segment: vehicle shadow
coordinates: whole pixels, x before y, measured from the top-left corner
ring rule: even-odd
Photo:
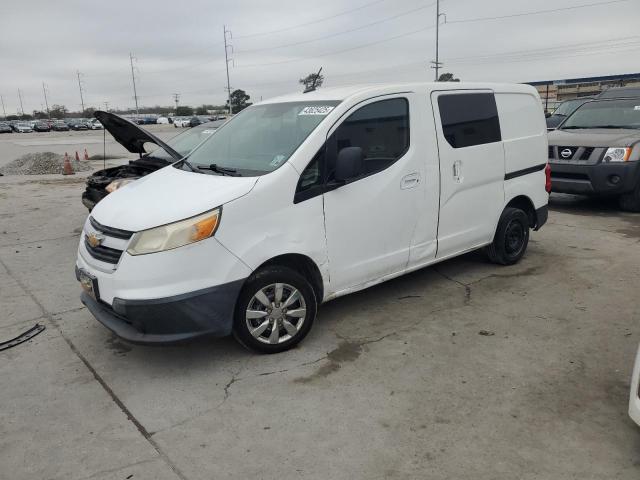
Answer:
[[[619,207],[616,198],[606,197],[593,197],[567,194],[551,193],[549,200],[549,206],[550,210],[570,214],[586,216],[621,216],[625,214]]]

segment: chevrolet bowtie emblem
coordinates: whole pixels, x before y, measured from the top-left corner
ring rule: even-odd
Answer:
[[[87,237],[87,241],[91,247],[95,248],[102,244],[104,240],[104,236],[98,233],[96,233],[92,232],[92,233],[87,234],[86,239]]]

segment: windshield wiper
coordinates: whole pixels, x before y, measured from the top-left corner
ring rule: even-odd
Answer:
[[[198,169],[205,170],[209,170],[222,175],[233,176],[241,176],[236,169],[228,168],[219,166],[216,164],[211,164],[208,166],[198,166]]]
[[[186,165],[192,172],[200,173],[194,166],[185,159],[183,159],[178,162],[179,163],[182,165]]]

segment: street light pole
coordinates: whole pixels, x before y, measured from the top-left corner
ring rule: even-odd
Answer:
[[[50,116],[50,112],[48,102],[46,88],[44,81],[42,84],[43,88],[44,97],[46,108],[47,114],[49,119],[51,118]]]
[[[228,48],[231,47],[233,52],[233,47],[227,43],[227,33],[231,36],[231,32],[226,29],[226,25],[223,25],[224,41],[225,56],[225,60],[227,83],[227,87],[226,87],[228,94],[229,114],[232,115],[231,97],[231,93],[229,71],[229,67]]]
[[[22,97],[20,89],[18,89],[18,94],[20,106],[21,112],[21,116],[25,116],[23,106]]]
[[[81,101],[82,115],[84,115],[85,108],[84,104],[83,93],[82,85],[80,77],[81,75],[80,71],[77,71],[77,76],[79,88],[80,97]]]
[[[130,59],[131,69],[132,79],[136,109],[136,117],[138,117],[139,116],[138,99],[136,87],[135,74],[134,72],[133,61],[134,58],[131,52],[130,54]]]

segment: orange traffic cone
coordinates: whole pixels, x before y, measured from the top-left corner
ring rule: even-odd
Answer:
[[[84,150],[84,160],[87,161],[89,160],[89,156],[86,147]]]
[[[75,158],[77,162],[78,161],[80,160],[78,152],[76,150],[75,154]]]
[[[75,173],[70,162],[68,154],[65,152],[64,162],[63,167],[63,175],[74,175]]]

